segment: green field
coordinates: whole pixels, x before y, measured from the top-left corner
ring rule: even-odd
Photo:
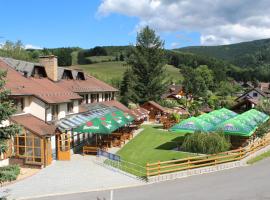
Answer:
[[[71,67],[76,68],[82,69],[89,74],[90,74],[104,81],[109,82],[113,79],[115,80],[116,79],[121,80],[124,73],[127,67],[125,63],[125,62],[118,61],[115,61],[111,62],[104,62],[92,64],[84,65],[75,65]],[[166,65],[166,70],[168,74],[168,76],[167,76],[169,80],[173,80],[176,82],[180,82],[183,78],[178,69],[170,65]]]
[[[133,139],[120,150],[116,153],[125,161],[131,162],[141,166],[146,166],[147,162],[151,163],[159,161],[164,161],[184,158],[190,156],[194,156],[194,154],[178,151],[171,150],[183,141],[184,134],[174,134],[157,128],[161,128],[149,125],[143,125],[144,130],[140,134]]]

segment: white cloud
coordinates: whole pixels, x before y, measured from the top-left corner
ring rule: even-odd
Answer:
[[[171,48],[174,49],[179,47],[180,45],[180,43],[176,42],[172,42],[171,44]]]
[[[24,44],[24,48],[27,49],[44,49],[42,47],[30,44],[26,44],[25,46]]]
[[[137,17],[141,20],[137,26],[137,29],[147,24],[161,32],[188,31],[195,31],[201,33],[201,44],[207,45],[226,44],[250,40],[270,37],[270,11],[269,0],[214,0],[129,0],[103,0],[99,7],[97,12],[99,16],[106,16],[112,13],[118,13],[129,16]]]

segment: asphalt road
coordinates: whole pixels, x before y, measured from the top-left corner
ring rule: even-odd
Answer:
[[[251,166],[238,168],[207,174],[180,179],[142,186],[124,189],[114,190],[114,196],[113,200],[270,200],[270,159],[267,159]],[[54,196],[39,198],[39,200],[106,200],[110,200],[110,191],[104,191],[100,192],[95,192],[72,194],[60,196]]]

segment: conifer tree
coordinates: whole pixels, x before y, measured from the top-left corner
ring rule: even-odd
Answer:
[[[5,88],[5,82],[6,72],[0,70],[0,124],[9,119],[10,116],[16,112],[16,110],[14,107],[13,102],[9,99],[10,91],[6,89]],[[14,124],[10,124],[12,125],[4,126],[0,126],[0,154],[5,152],[6,151],[8,147],[6,142],[20,130],[18,125]]]
[[[134,76],[130,68],[128,68],[125,72],[123,78],[123,79],[120,86],[120,94],[121,98],[120,100],[124,105],[128,106],[129,102],[129,101],[133,101],[136,100],[136,96],[133,89],[135,84],[134,81]]]
[[[165,65],[164,42],[156,35],[155,31],[146,26],[137,35],[137,40],[135,48],[133,48],[132,53],[127,62],[130,67],[131,65],[131,70],[134,77],[135,83],[134,87],[132,88],[137,98],[135,101],[137,103],[143,103],[151,100],[155,101],[159,101],[166,88],[167,83],[166,82]]]

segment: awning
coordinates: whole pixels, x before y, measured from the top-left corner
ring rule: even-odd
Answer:
[[[71,115],[58,121],[56,124],[60,131],[64,132],[65,131],[74,130],[74,129],[86,124],[86,123],[91,121],[96,118],[99,118],[99,120],[103,121],[108,124],[112,126],[113,126],[113,128],[117,127],[118,128],[126,125],[133,121],[133,117],[128,114],[125,113],[114,107],[112,107],[96,105],[96,106],[89,107],[89,111],[87,112]],[[110,115],[112,115],[112,119],[107,118]],[[100,118],[104,118],[105,116],[105,121]]]

